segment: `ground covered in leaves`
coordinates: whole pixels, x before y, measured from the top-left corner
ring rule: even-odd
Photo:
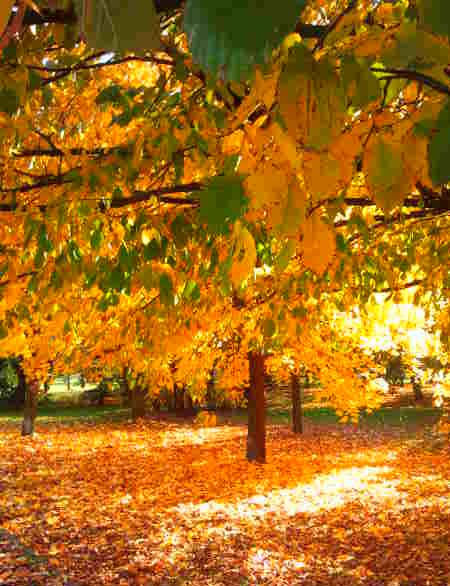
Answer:
[[[450,585],[450,454],[446,445],[430,450],[427,443],[391,430],[362,430],[349,426],[308,426],[304,436],[295,436],[285,427],[271,427],[268,439],[268,465],[256,465],[245,462],[245,427],[225,426],[202,429],[183,424],[149,421],[137,426],[121,423],[63,425],[54,424],[39,428],[35,438],[21,439],[15,427],[0,426],[0,584],[7,586],[134,584],[221,586],[266,585]]]

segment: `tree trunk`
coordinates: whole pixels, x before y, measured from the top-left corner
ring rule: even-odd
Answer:
[[[15,390],[12,398],[11,403],[14,409],[21,410],[24,408],[26,395],[27,383],[24,371],[20,363],[19,363],[17,367],[18,384]]]
[[[291,386],[292,408],[292,429],[294,433],[299,434],[303,434],[303,424],[302,401],[302,390],[300,382],[299,376],[291,372]]]
[[[248,395],[248,425],[247,448],[247,460],[263,463],[266,461],[266,426],[264,376],[264,356],[259,352],[251,351],[248,355],[249,364],[250,384]]]
[[[146,395],[143,388],[138,385],[135,385],[132,390],[131,397],[131,409],[132,419],[134,423],[140,418],[144,418],[145,414]]]
[[[24,412],[22,424],[22,436],[33,435],[34,431],[34,425],[37,413],[38,385],[35,381],[30,384],[26,386]]]
[[[414,398],[415,402],[420,402],[424,400],[424,396],[423,394],[421,382],[414,377],[412,379],[412,386],[414,394]]]

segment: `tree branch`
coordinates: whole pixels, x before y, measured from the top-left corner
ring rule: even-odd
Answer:
[[[450,94],[450,87],[436,79],[432,77],[413,70],[405,69],[383,68],[375,66],[370,68],[373,73],[382,73],[386,75],[380,77],[379,79],[388,81],[394,79],[406,79],[419,82],[429,87],[442,94],[449,96]]]

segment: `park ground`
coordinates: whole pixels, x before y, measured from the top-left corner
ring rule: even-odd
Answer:
[[[288,585],[447,586],[450,582],[450,445],[433,434],[436,413],[431,409],[386,409],[364,419],[360,426],[338,423],[330,410],[307,410],[304,435],[294,435],[288,428],[285,413],[271,415],[268,428],[268,461],[266,465],[249,464],[245,459],[246,428],[241,416],[220,417],[217,426],[202,428],[189,421],[147,419],[137,424],[129,423],[127,411],[112,407],[100,409],[48,409],[40,415],[35,438],[19,437],[20,418],[0,413],[0,585],[5,586],[184,585],[201,586]]]

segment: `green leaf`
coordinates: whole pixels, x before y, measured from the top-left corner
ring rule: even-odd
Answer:
[[[438,118],[437,123],[428,147],[428,153],[430,172],[430,177],[435,185],[441,185],[450,182],[450,167],[449,163],[450,159],[450,100],[442,110]]]
[[[141,53],[159,48],[160,42],[159,18],[156,12],[153,0],[135,0],[131,3],[120,0],[97,0],[88,3],[89,11],[83,11],[84,0],[76,0],[75,4],[88,44],[92,47],[103,50],[117,52],[137,52]]]
[[[265,319],[263,322],[262,327],[262,331],[264,335],[266,338],[270,338],[274,336],[276,332],[276,324],[274,320],[272,319]]]
[[[122,88],[119,84],[114,84],[103,89],[97,96],[95,101],[98,105],[107,104],[119,104],[123,102],[124,97],[122,92]]]
[[[0,322],[0,339],[5,339],[8,335],[8,330],[6,326],[4,321]]]
[[[295,252],[296,245],[294,239],[289,239],[285,244],[275,260],[275,266],[278,270],[283,271],[288,265],[291,259]]]
[[[200,289],[197,283],[193,280],[188,280],[185,284],[182,295],[184,299],[194,301],[198,301],[200,298]]]
[[[122,290],[124,286],[124,274],[122,268],[119,266],[114,267],[109,276],[108,283],[109,288],[118,291]]]
[[[247,208],[248,200],[245,195],[241,176],[235,174],[226,176],[218,176],[211,179],[206,187],[200,194],[200,220],[206,222],[212,233],[226,233],[230,223],[234,222],[244,214]]]
[[[102,243],[103,239],[103,233],[101,229],[102,228],[96,228],[91,234],[90,242],[91,246],[94,250],[98,250],[100,247]]]
[[[155,276],[152,269],[151,264],[148,263],[143,266],[139,272],[138,278],[141,283],[148,292],[156,287],[155,280]]]
[[[420,19],[423,24],[431,29],[433,33],[444,36],[450,37],[450,3],[446,0],[419,0],[419,11]]]
[[[160,277],[159,287],[160,291],[160,299],[162,304],[169,306],[173,305],[174,301],[174,294],[173,285],[172,281],[170,277],[167,273],[163,273]]]
[[[0,111],[6,113],[11,116],[15,114],[18,110],[20,106],[20,100],[18,94],[12,88],[6,87],[2,87],[0,90]]]
[[[249,75],[254,65],[266,62],[270,57],[271,53],[281,42],[286,35],[293,31],[307,0],[285,0],[271,1],[252,0],[245,2],[238,0],[187,0],[184,15],[184,27],[187,34],[194,61],[214,75],[225,79],[238,81]]]
[[[378,99],[381,94],[381,87],[379,81],[371,71],[368,64],[359,61],[352,57],[348,57],[343,59],[341,66],[341,75],[348,103],[357,109],[363,108],[369,103]]]
[[[384,139],[381,135],[376,135],[369,143],[364,156],[363,167],[366,177],[367,184],[372,197],[376,203],[383,211],[388,212],[402,203],[407,193],[409,187],[408,183],[405,179],[405,169],[400,146],[392,144]]]

